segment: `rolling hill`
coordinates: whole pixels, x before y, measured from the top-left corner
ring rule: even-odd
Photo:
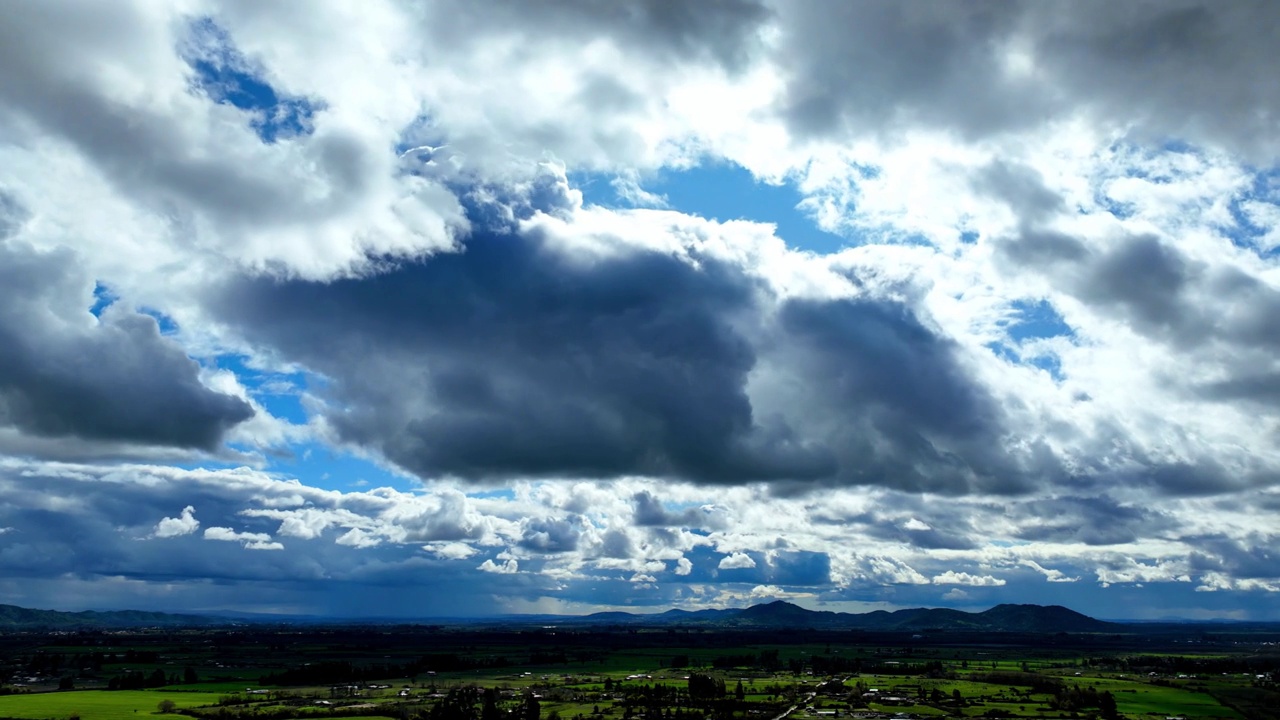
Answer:
[[[819,628],[879,631],[965,631],[1051,633],[1062,632],[1114,632],[1122,626],[1092,618],[1061,606],[1002,604],[985,611],[975,613],[943,608],[921,608],[863,613],[847,613],[808,610],[792,603],[780,600],[740,609],[688,611],[674,610],[654,615],[613,612],[577,617],[546,618],[550,621],[569,624],[633,624],[655,626],[712,626],[746,628]]]
[[[24,608],[12,605],[0,605],[0,630],[64,630],[157,627],[179,627],[206,626],[227,623],[225,619],[213,618],[202,616],[126,610],[122,611],[97,611],[67,612]]]

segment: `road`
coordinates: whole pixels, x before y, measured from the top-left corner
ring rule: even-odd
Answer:
[[[771,720],[783,720],[786,718],[799,707],[807,704],[813,701],[816,696],[816,692],[814,692],[809,694],[805,700],[797,703],[788,708],[787,710]]]

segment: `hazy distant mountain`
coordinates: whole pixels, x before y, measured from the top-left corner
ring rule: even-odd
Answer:
[[[203,626],[226,623],[225,619],[210,618],[202,616],[126,610],[122,611],[104,611],[66,612],[23,608],[11,605],[0,605],[0,630],[60,630],[159,627]]]
[[[1101,621],[1060,606],[1019,605],[1005,604],[977,613],[948,609],[915,608],[892,612],[878,611],[860,614],[809,610],[783,600],[738,609],[670,610],[654,615],[612,611],[580,616],[516,615],[484,620],[453,620],[456,624],[499,625],[551,624],[570,625],[636,625],[669,627],[742,628],[803,628],[906,632],[951,631],[1051,633],[1064,632],[1117,632],[1123,625]],[[28,609],[10,605],[0,605],[0,630],[56,630],[204,626],[243,622],[278,622],[304,624],[339,624],[351,622],[389,624],[407,620],[354,620],[269,616],[216,617],[136,611],[74,612]]]
[[[624,624],[780,628],[806,628],[855,629],[874,631],[966,631],[1047,633],[1066,632],[1114,632],[1121,626],[1095,619],[1061,606],[1049,606],[1004,604],[976,613],[940,608],[905,609],[893,612],[881,611],[860,614],[809,610],[782,600],[740,609],[689,611],[674,610],[655,615],[640,615],[623,612],[599,613],[587,616],[553,618],[554,622],[580,624]]]

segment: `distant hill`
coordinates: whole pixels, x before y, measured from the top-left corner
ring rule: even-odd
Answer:
[[[11,605],[0,605],[0,630],[65,630],[158,627],[177,627],[204,626],[227,623],[225,619],[213,618],[202,616],[126,610],[122,611],[98,611],[66,612],[50,610],[29,609]]]
[[[819,628],[879,631],[961,631],[1046,633],[1069,632],[1081,633],[1118,631],[1122,626],[1092,618],[1061,606],[1003,604],[978,613],[942,608],[922,608],[864,613],[845,613],[809,610],[788,602],[780,600],[740,609],[686,611],[674,610],[655,615],[610,612],[578,617],[550,617],[544,621],[568,624],[633,624],[655,626],[711,626],[747,628]]]
[[[615,611],[580,616],[516,615],[485,619],[456,619],[448,624],[494,626],[538,624],[545,625],[682,627],[760,629],[804,628],[923,633],[945,631],[1047,633],[1087,633],[1120,631],[1126,626],[1098,620],[1060,606],[1002,604],[979,613],[940,608],[921,608],[863,613],[846,613],[810,610],[782,600],[736,609],[671,610],[656,614],[638,614]],[[139,611],[73,612],[31,609],[0,604],[0,631],[110,629],[157,627],[202,627],[240,623],[337,624],[356,622],[363,624],[391,624],[407,622],[403,619],[347,620],[335,618],[256,616],[219,617]]]

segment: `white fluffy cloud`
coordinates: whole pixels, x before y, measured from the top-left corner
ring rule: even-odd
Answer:
[[[745,553],[740,552],[736,552],[722,558],[718,565],[719,569],[725,570],[744,569],[755,568],[756,564],[755,560]]]
[[[177,518],[164,517],[158,522],[152,536],[159,538],[176,537],[193,533],[199,528],[200,523],[194,516],[194,507],[186,506]]]
[[[980,587],[1001,586],[1006,584],[1006,580],[987,575],[974,575],[964,572],[947,571],[932,578],[933,584],[946,585],[962,585]]]

